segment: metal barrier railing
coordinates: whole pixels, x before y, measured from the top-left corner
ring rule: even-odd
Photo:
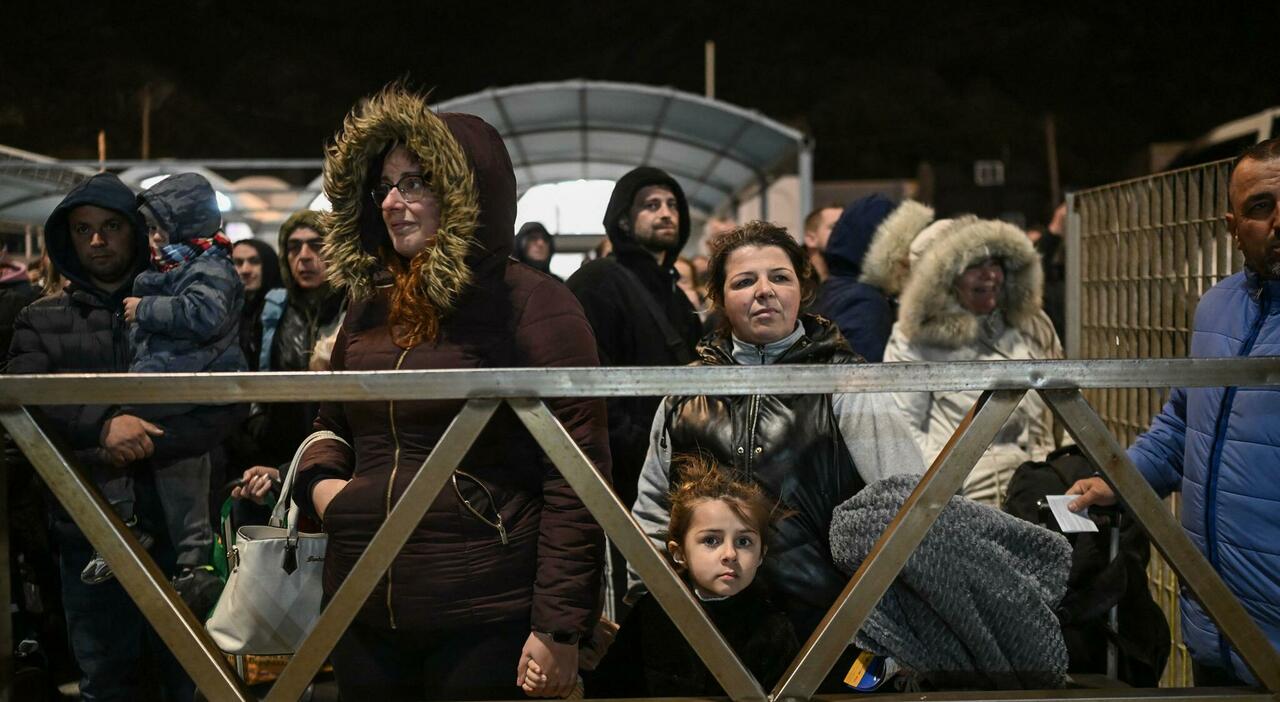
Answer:
[[[1227,211],[1227,191],[1231,159],[1084,190],[1068,197],[1068,215],[1068,357],[1073,358],[1182,358],[1188,354],[1195,311],[1200,297],[1217,282],[1242,268],[1242,256],[1233,247],[1223,216]],[[1167,388],[1100,388],[1085,393],[1111,431],[1127,446],[1140,434],[1168,398]],[[1167,615],[1171,627],[1173,650],[1163,681],[1166,685],[1186,685],[1191,679],[1190,656],[1181,638],[1177,578],[1158,554],[1150,560],[1149,575],[1152,592]],[[1176,514],[1179,508],[1179,495],[1169,497],[1169,508]]]
[[[314,400],[454,399],[467,401],[397,503],[269,693],[270,702],[298,699],[465,453],[501,403],[507,402],[659,601],[733,701],[813,699],[817,687],[1027,391],[1038,392],[1095,465],[1112,481],[1156,546],[1199,599],[1268,691],[1280,693],[1280,656],[1161,503],[1081,393],[1081,388],[1246,385],[1280,385],[1280,358],[1131,361],[1055,361],[707,368],[545,369],[311,373],[11,376],[0,379],[0,421],[95,548],[107,558],[119,581],[205,695],[211,699],[244,701],[250,698],[226,660],[133,535],[26,408],[35,405],[119,403],[280,401],[297,398],[300,386]],[[985,390],[773,691],[766,692],[737,658],[686,587],[540,398],[652,395],[884,392],[920,390]],[[999,693],[1000,699],[1079,699],[1071,691]],[[1231,695],[1264,701],[1272,695],[1258,692],[1186,692],[1185,698]],[[1152,696],[1151,691],[1115,690],[1114,699]],[[1089,699],[1108,698],[1094,690]],[[934,699],[961,698],[940,693]]]

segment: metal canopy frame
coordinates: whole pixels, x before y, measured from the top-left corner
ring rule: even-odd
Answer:
[[[611,539],[620,548],[732,700],[813,700],[815,690],[1026,392],[1039,392],[1094,465],[1105,475],[1165,556],[1269,692],[1242,690],[1082,690],[931,694],[932,699],[1184,699],[1233,698],[1267,700],[1280,692],[1280,656],[1162,504],[1080,392],[1081,387],[1215,386],[1280,385],[1280,357],[1240,360],[1162,360],[1139,365],[1124,362],[1078,361],[742,368],[554,369],[401,372],[24,376],[0,377],[0,421],[87,537],[112,565],[122,585],[208,698],[246,701],[250,698],[220,651],[89,480],[66,457],[70,453],[37,423],[26,406],[112,401],[146,403],[171,402],[176,398],[202,402],[267,401],[296,397],[301,386],[313,399],[363,401],[404,397],[468,400],[422,466],[267,697],[271,701],[298,699],[456,466],[502,402],[508,403]],[[540,398],[658,394],[717,394],[868,392],[987,387],[772,692],[766,692],[737,658],[691,594]],[[7,629],[0,638],[5,654],[11,649]],[[0,693],[10,685],[7,671]]]
[[[679,181],[694,210],[710,215],[728,201],[755,189],[762,189],[783,173],[796,173],[803,179],[812,177],[805,160],[811,156],[813,145],[801,132],[754,111],[720,101],[666,87],[604,81],[573,80],[494,88],[440,102],[435,109],[477,114],[495,126],[509,147],[520,193],[535,185],[574,179],[616,179],[635,166],[648,165],[664,169]]]

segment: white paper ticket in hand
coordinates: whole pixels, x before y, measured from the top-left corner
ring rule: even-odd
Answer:
[[[1063,533],[1094,532],[1099,532],[1097,524],[1089,518],[1087,508],[1079,513],[1073,512],[1068,509],[1068,504],[1079,497],[1078,495],[1046,495],[1050,508]]]

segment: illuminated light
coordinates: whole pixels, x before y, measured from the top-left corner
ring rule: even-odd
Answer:
[[[244,222],[227,222],[224,227],[224,231],[230,241],[235,242],[242,240],[254,238],[254,234],[250,225]]]
[[[332,210],[331,203],[324,193],[319,193],[311,202],[308,207],[310,210],[322,212],[328,212]]]
[[[221,192],[215,191],[215,195],[218,207],[221,212],[227,212],[232,210],[233,208],[232,200],[228,196]]]
[[[604,180],[574,180],[540,185],[529,188],[517,203],[516,229],[530,221],[540,222],[553,234],[604,234],[603,221],[608,202],[616,181]]]
[[[161,174],[152,176],[142,179],[139,183],[142,189],[148,189],[170,177],[171,174]]]

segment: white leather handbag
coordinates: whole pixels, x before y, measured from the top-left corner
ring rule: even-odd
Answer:
[[[329,431],[311,433],[299,446],[281,486],[281,493],[267,526],[241,526],[237,531],[236,544],[228,550],[230,572],[226,585],[206,626],[215,643],[226,653],[238,655],[281,655],[294,653],[313,627],[320,614],[322,593],[322,571],[327,539],[324,533],[299,533],[298,528],[299,509],[291,498],[294,481],[300,460],[306,449],[316,441],[330,439],[349,445],[344,439]]]

